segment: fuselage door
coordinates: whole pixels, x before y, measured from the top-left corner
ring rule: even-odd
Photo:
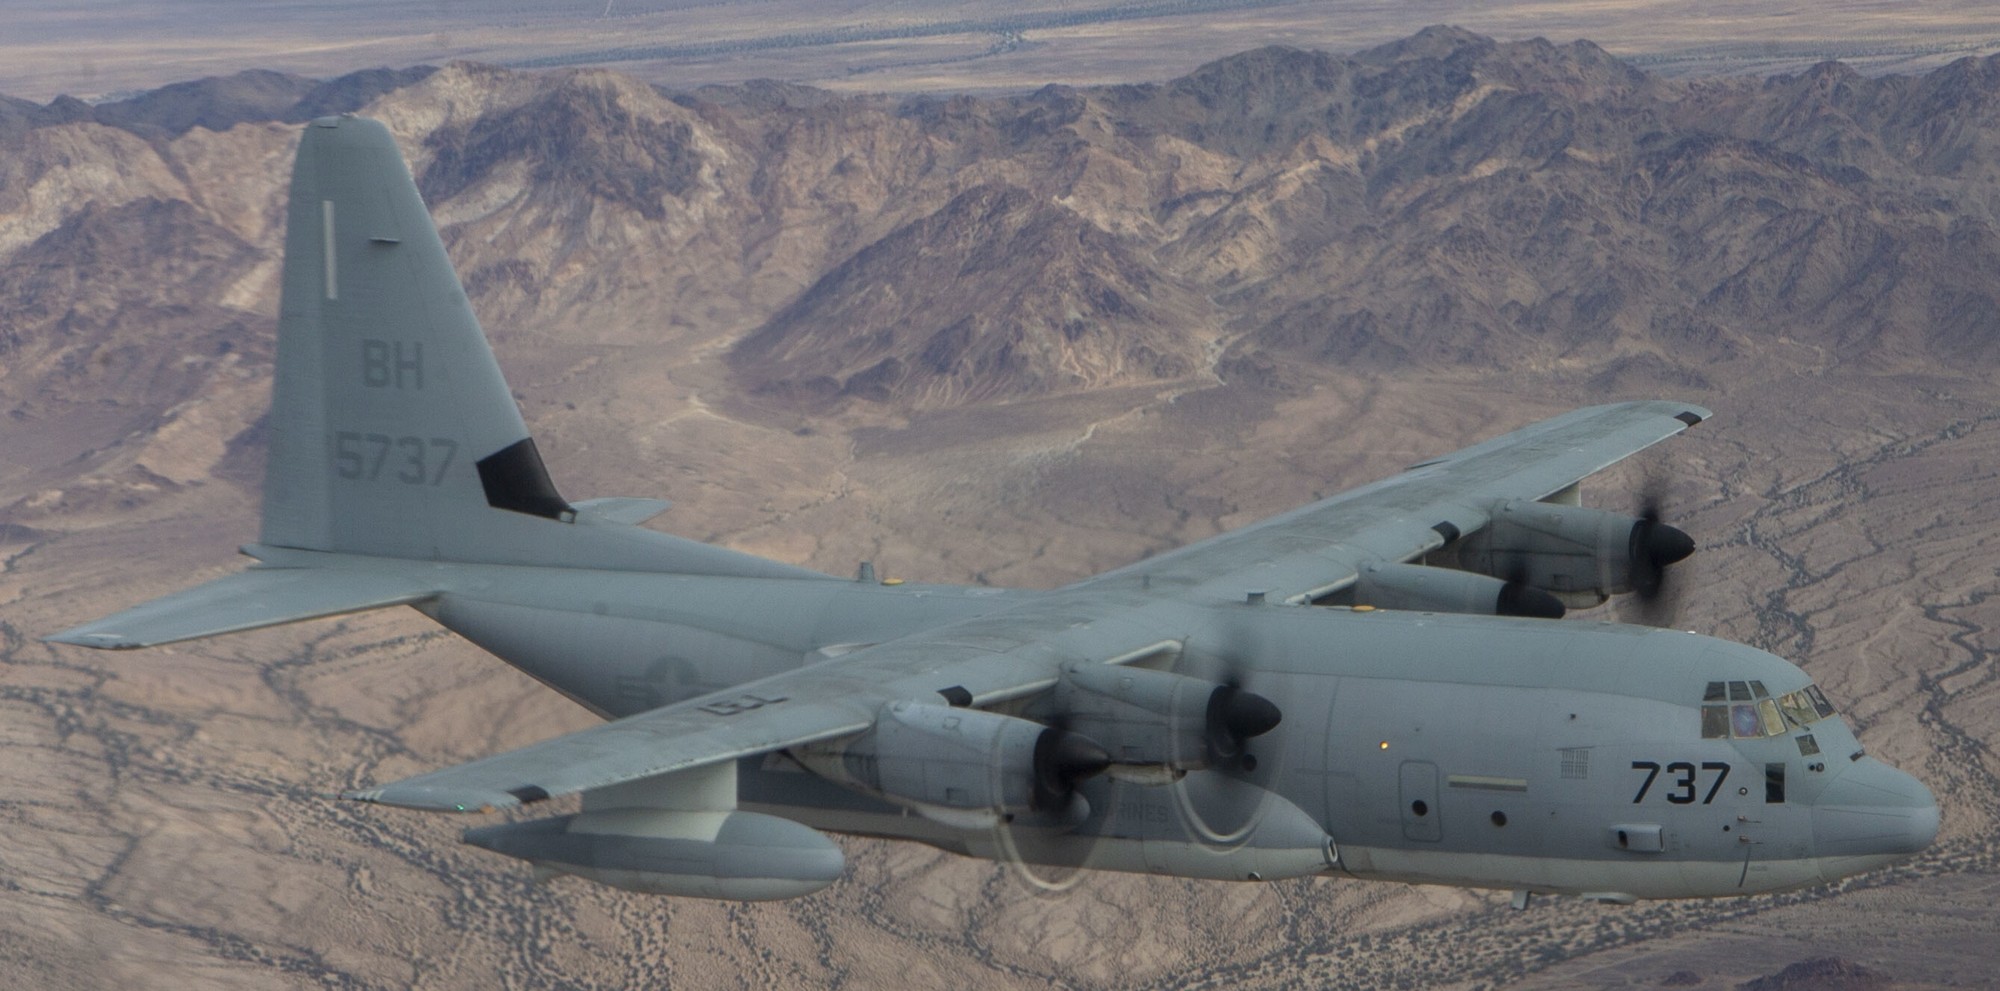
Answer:
[[[1442,835],[1437,765],[1427,761],[1406,761],[1400,765],[1400,792],[1403,832],[1406,839],[1424,842],[1438,842]]]

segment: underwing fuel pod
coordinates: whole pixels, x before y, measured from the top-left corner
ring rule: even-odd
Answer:
[[[1667,628],[1561,620],[1564,610],[1628,593],[1651,598],[1696,544],[1651,507],[1634,517],[1578,505],[1580,480],[1710,418],[1698,405],[1655,400],[1578,408],[1276,517],[1049,591],[848,580],[640,527],[667,504],[647,498],[566,498],[529,433],[388,128],[360,117],[324,117],[305,126],[291,183],[262,524],[247,570],[48,637],[58,643],[123,650],[405,604],[605,718],[604,724],[468,763],[347,791],[347,800],[478,817],[463,839],[536,870],[653,894],[730,899],[793,898],[835,882],[846,862],[830,833],[899,839],[1004,862],[1038,885],[1070,883],[1088,869],[1245,881],[1316,875],[1484,887],[1608,900],[1744,895],[1821,884],[1912,857],[1934,841],[1940,812],[1922,782],[1869,756],[1830,700],[1797,665],[1747,646]]]

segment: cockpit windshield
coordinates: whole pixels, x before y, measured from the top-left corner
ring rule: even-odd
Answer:
[[[1703,694],[1702,721],[1702,738],[1755,739],[1782,735],[1792,727],[1803,728],[1835,714],[1834,708],[1814,684],[1775,698],[1771,696],[1762,681],[1709,681]]]

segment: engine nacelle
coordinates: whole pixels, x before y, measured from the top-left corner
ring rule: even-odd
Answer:
[[[1101,771],[1111,761],[1100,746],[1082,735],[983,710],[902,701],[883,706],[872,728],[856,737],[793,749],[792,755],[813,772],[848,787],[904,805],[928,817],[959,828],[985,828],[1026,815],[1053,825],[1073,824],[1088,815],[1088,803],[1072,789],[1075,781]]]
[[[1262,697],[1236,687],[1174,673],[1117,665],[1081,663],[1066,667],[1062,680],[1044,704],[1031,712],[1057,717],[1070,729],[1104,746],[1112,762],[1106,773],[1116,778],[1152,784],[1173,780],[1186,772],[1214,766],[1239,754],[1245,740],[1273,729],[1282,717],[1277,707]]]
[[[1641,519],[1601,510],[1516,499],[1495,506],[1488,526],[1458,541],[1458,563],[1465,569],[1547,590],[1572,603],[1596,603],[1615,593],[1657,590],[1664,568],[1692,553],[1695,544],[1684,532],[1650,518]]]
[[[1524,582],[1504,580],[1490,575],[1429,566],[1387,563],[1365,567],[1347,594],[1330,599],[1328,604],[1364,605],[1388,609],[1560,619],[1566,611],[1562,602],[1549,593]]]
[[[574,875],[621,889],[643,893],[734,900],[771,900],[798,897],[820,890],[842,876],[845,858],[837,844],[814,829],[782,818],[743,811],[676,811],[653,809],[613,809],[471,829],[464,834],[465,842],[530,862],[543,869]]]

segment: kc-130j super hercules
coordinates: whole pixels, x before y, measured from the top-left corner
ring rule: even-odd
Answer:
[[[645,893],[767,900],[811,893],[840,877],[844,855],[820,830],[905,839],[1018,864],[1036,875],[1078,867],[1245,881],[1324,875],[1463,885],[1611,900],[1739,895],[1822,883],[1910,857],[1934,840],[1939,808],[1919,781],[1870,757],[1801,669],[1748,646],[1652,627],[1560,622],[1563,607],[1654,588],[1694,543],[1651,513],[1635,518],[1578,506],[1578,480],[1709,417],[1688,403],[1642,402],[1585,408],[1419,465],[1384,481],[1050,592],[849,581],[639,528],[666,504],[642,499],[565,500],[551,483],[390,133],[373,120],[338,116],[307,125],[292,180],[262,531],[251,569],[51,637],[66,644],[125,649],[406,603],[610,720],[608,724],[346,797],[419,809],[488,813],[580,793],[580,812],[470,828],[465,841],[555,871]]]

